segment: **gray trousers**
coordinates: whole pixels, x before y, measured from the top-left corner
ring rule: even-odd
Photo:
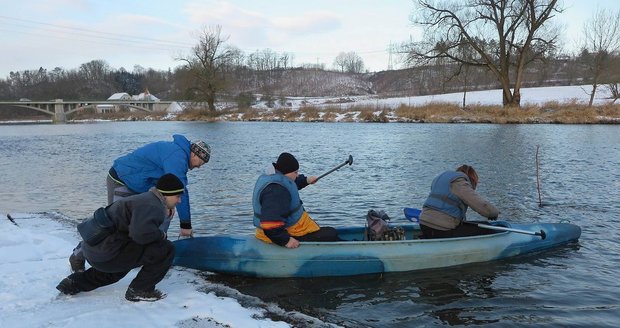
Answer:
[[[120,183],[116,181],[108,174],[106,179],[107,195],[107,201],[108,205],[109,205],[118,200],[135,194],[134,192],[128,189],[125,185]]]

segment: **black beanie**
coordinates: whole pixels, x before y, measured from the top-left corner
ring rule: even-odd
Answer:
[[[171,196],[180,194],[184,192],[184,187],[182,183],[178,177],[173,174],[168,173],[160,177],[156,185],[156,189],[164,196]]]
[[[273,163],[275,169],[279,171],[283,174],[285,174],[293,172],[298,170],[299,168],[299,164],[295,157],[289,153],[284,153],[280,154],[278,158],[276,163]]]

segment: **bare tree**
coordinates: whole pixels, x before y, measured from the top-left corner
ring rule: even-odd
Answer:
[[[346,56],[347,56],[345,52],[340,52],[336,57],[334,60],[333,65],[342,72],[344,72],[346,67]]]
[[[111,69],[109,65],[103,60],[94,60],[80,65],[79,70],[80,74],[88,81],[99,81],[105,79],[108,74],[110,73]]]
[[[237,54],[233,48],[225,47],[224,44],[228,38],[221,37],[221,26],[205,28],[200,32],[198,44],[194,46],[190,55],[176,59],[185,62],[185,66],[193,80],[191,89],[186,94],[197,101],[206,101],[210,111],[215,111],[216,93],[226,88],[226,72],[229,67],[230,62]]]
[[[620,92],[619,83],[609,83],[607,86],[609,92],[610,92],[612,100],[611,103],[612,104],[616,102],[616,100],[620,99]]]
[[[556,47],[559,32],[549,21],[558,13],[563,12],[555,0],[445,0],[441,1],[417,0],[418,8],[412,13],[411,21],[422,26],[425,30],[424,41],[409,44],[407,62],[411,64],[424,65],[435,59],[444,58],[454,62],[474,66],[485,66],[496,76],[503,90],[503,106],[520,106],[520,91],[524,78],[525,67],[531,62],[542,58]],[[470,48],[470,51],[463,51],[463,48]],[[462,56],[471,53],[475,56]]]
[[[354,52],[340,52],[334,60],[333,65],[341,70],[341,72],[356,73],[361,73],[364,69],[364,63],[362,58]]]
[[[584,37],[584,44],[582,48],[582,54],[586,62],[591,77],[592,89],[590,93],[589,106],[592,106],[595,95],[598,85],[604,77],[604,73],[609,71],[613,62],[613,54],[620,49],[620,10],[614,13],[612,13],[607,10],[599,8],[590,20],[585,23],[583,27]]]

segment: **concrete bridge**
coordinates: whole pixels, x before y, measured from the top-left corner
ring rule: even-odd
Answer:
[[[117,100],[95,101],[65,101],[62,99],[56,99],[51,101],[32,101],[28,100],[24,101],[0,101],[0,106],[12,106],[32,109],[50,115],[54,123],[66,123],[66,115],[82,110],[88,109],[101,110],[102,108],[112,108],[116,110],[119,108],[126,108],[130,110],[138,110],[150,112],[157,111],[165,111],[172,101],[152,101],[130,100]]]

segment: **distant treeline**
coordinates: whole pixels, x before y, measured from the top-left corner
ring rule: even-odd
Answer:
[[[226,70],[227,80],[220,97],[227,100],[236,99],[249,94],[275,97],[284,96],[342,96],[372,94],[391,96],[409,96],[492,89],[500,87],[496,79],[483,67],[472,67],[456,76],[457,67],[449,64],[428,66],[368,73],[355,73],[338,70],[328,70],[321,66],[288,67],[287,62],[277,61],[282,55],[265,53],[264,56],[274,60],[260,60],[259,54],[255,54],[252,65],[242,62],[232,65]],[[72,100],[104,100],[114,93],[121,92],[136,95],[146,90],[163,100],[191,100],[192,80],[188,71],[184,66],[165,71],[135,66],[131,72],[123,68],[114,69],[103,60],[94,60],[73,69],[54,68],[11,72],[9,76],[0,80],[0,101],[15,101],[20,99],[41,100],[61,99]],[[588,63],[589,54],[585,51],[576,57],[559,56],[529,65],[525,72],[525,87],[559,85],[590,84],[592,77]],[[612,70],[605,74],[599,84],[620,82],[620,56],[614,53]]]

